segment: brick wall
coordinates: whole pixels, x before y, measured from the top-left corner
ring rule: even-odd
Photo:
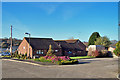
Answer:
[[[23,54],[27,53],[27,58],[29,55],[29,44],[24,38],[23,40],[19,46],[18,48],[18,52],[19,54]],[[32,57],[32,47],[30,45],[30,57]]]

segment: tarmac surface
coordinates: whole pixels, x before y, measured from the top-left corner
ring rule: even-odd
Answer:
[[[69,65],[42,65],[34,63],[26,62],[22,61],[18,61],[9,59],[2,59],[2,78],[115,78],[117,77],[118,69],[118,58],[94,58],[92,59],[81,59],[79,60],[79,64]]]

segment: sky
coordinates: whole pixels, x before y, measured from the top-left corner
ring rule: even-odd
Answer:
[[[74,39],[79,39],[82,41],[88,41],[90,36],[93,32],[100,32],[98,33],[102,36],[106,36],[111,40],[118,40],[118,3],[116,2],[63,2],[65,3],[61,2],[3,2],[2,5],[2,37],[10,37],[10,27],[12,24],[13,28],[13,36],[14,38],[23,39],[23,37],[27,37],[28,35],[23,34],[26,32],[27,32],[31,34],[31,37],[48,38],[52,38],[56,40],[69,39],[72,37],[76,38]]]

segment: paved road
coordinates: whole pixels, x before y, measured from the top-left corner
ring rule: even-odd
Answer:
[[[26,63],[12,61],[4,60],[3,58],[2,63],[2,77],[5,78],[116,78],[118,67],[118,59],[114,58],[97,58],[93,59],[84,59],[80,60],[80,63],[76,65],[54,65],[44,66]]]

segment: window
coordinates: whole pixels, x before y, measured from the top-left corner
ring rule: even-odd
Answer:
[[[40,54],[44,54],[43,50],[37,50],[37,52],[35,53]]]
[[[73,52],[69,51],[67,52],[70,54]]]
[[[22,48],[25,49],[25,46]]]
[[[39,54],[41,54],[41,50],[39,50]]]
[[[58,52],[58,50],[55,50],[55,52]]]
[[[37,54],[39,54],[38,50],[36,53]]]

